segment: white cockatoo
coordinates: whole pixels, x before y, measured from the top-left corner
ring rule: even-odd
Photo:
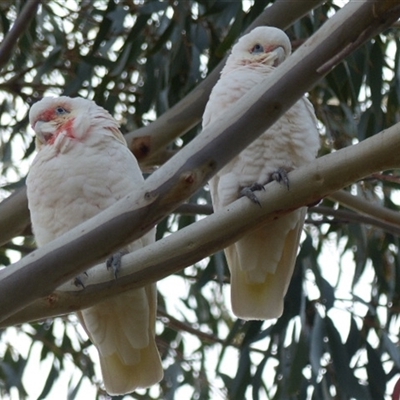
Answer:
[[[226,258],[231,274],[231,295],[232,309],[235,315],[246,320],[254,319],[259,320],[279,317],[283,311],[283,302],[293,271],[303,224],[307,208],[301,208],[274,221],[269,222],[262,227],[244,236],[238,241],[225,249]],[[319,139],[313,107],[306,98],[302,98],[271,127],[216,174],[209,182],[214,209],[217,210],[228,205],[244,193],[254,201],[258,201],[253,191],[261,188],[271,180],[278,180],[288,185],[287,172],[315,159],[319,146]],[[221,77],[213,89],[203,116],[203,128],[208,127],[241,97],[268,77],[270,73],[291,54],[291,45],[287,35],[279,29],[272,27],[258,27],[241,38],[234,46],[221,73]]]
[[[33,105],[29,115],[30,123],[36,134],[37,155],[32,164],[27,180],[28,199],[33,229],[38,247],[42,246],[105,209],[143,184],[143,178],[136,159],[129,150],[116,122],[108,112],[90,100],[79,98],[60,97],[56,98],[45,98]],[[156,285],[152,284],[139,289],[128,291],[99,303],[78,313],[82,325],[99,352],[102,373],[106,390],[110,395],[130,393],[139,387],[149,387],[162,379],[163,371],[155,340],[156,298]],[[154,242],[156,233],[152,230],[127,247],[132,251]]]

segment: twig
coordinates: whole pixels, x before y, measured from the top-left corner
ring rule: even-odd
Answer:
[[[36,16],[36,12],[37,8],[41,1],[42,0],[30,0],[25,3],[25,6],[20,14],[17,18],[13,26],[6,36],[2,42],[0,46],[0,71],[9,60],[11,56],[13,49],[17,42],[24,32],[29,26],[31,20]]]
[[[240,349],[242,348],[241,341],[231,340],[228,344],[226,339],[221,339],[216,336],[199,330],[194,328],[190,325],[175,318],[169,314],[164,310],[157,308],[158,315],[168,320],[169,321],[164,323],[169,326],[173,329],[186,332],[195,335],[201,341],[206,342],[212,344],[220,344],[224,346],[229,345],[235,348]],[[259,353],[264,354],[264,350],[259,349],[251,347],[248,347],[250,351]]]
[[[394,183],[400,185],[400,176],[396,175],[387,174],[379,173],[373,173],[375,174],[371,174],[369,177],[365,177],[364,180],[379,180],[381,181]]]
[[[184,203],[179,206],[174,212],[175,213],[186,215],[210,215],[213,213],[213,209],[212,205],[208,204],[200,205],[202,204],[188,203]]]
[[[384,230],[385,231],[394,235],[400,236],[400,226],[395,224],[380,220],[370,216],[365,215],[361,215],[357,213],[340,209],[339,210],[335,210],[329,207],[319,206],[309,208],[309,213],[315,213],[323,215],[328,215],[332,216],[336,219],[349,222],[355,222],[375,226]],[[307,223],[319,222],[311,220]],[[330,223],[333,221],[325,221]]]
[[[225,341],[216,336],[199,330],[190,325],[175,318],[169,314],[164,310],[159,307],[157,312],[159,316],[168,320],[162,322],[167,325],[176,330],[184,331],[192,334],[198,337],[199,340],[214,344],[217,343],[224,344]]]
[[[329,198],[350,209],[360,213],[388,223],[394,225],[400,226],[400,213],[397,211],[391,210],[387,208],[371,202],[364,199],[359,196],[354,196],[347,192],[343,190],[336,192],[329,195]]]

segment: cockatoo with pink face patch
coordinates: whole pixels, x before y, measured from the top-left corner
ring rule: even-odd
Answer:
[[[37,155],[33,162],[27,180],[28,200],[34,234],[38,246],[42,246],[110,206],[142,185],[143,178],[135,157],[129,150],[116,122],[108,112],[91,101],[81,98],[60,97],[43,99],[32,106],[29,117],[36,136]],[[155,340],[156,298],[156,286],[152,284],[139,289],[128,291],[99,303],[78,313],[82,325],[99,352],[101,368],[106,390],[111,395],[130,393],[139,387],[148,387],[159,381],[163,375],[161,363]],[[154,242],[156,233],[152,230],[130,245],[128,250],[133,251]]]
[[[245,235],[235,243],[225,249],[226,258],[231,274],[231,295],[232,309],[235,315],[246,320],[260,320],[280,317],[283,311],[284,299],[293,271],[306,211],[304,207],[264,225],[260,228]],[[209,182],[214,209],[217,210],[226,206],[244,194],[256,202],[257,200],[254,190],[258,190],[273,179],[288,185],[287,172],[315,159],[319,146],[319,139],[313,107],[306,98],[302,98],[272,126],[216,174]],[[269,27],[258,27],[241,38],[234,46],[218,81],[212,91],[203,116],[203,128],[208,127],[239,99],[249,91],[267,78],[269,74],[291,54],[291,44],[286,34],[277,28]]]

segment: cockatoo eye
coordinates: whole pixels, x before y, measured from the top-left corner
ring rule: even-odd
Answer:
[[[251,50],[251,53],[260,53],[264,52],[264,48],[261,44],[257,43],[258,44],[255,44]]]
[[[55,112],[59,115],[64,115],[69,113],[69,111],[68,111],[64,108],[60,106],[58,106],[55,111],[57,111]]]

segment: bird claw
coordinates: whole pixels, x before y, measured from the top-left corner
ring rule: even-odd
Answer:
[[[284,184],[286,187],[288,191],[289,189],[289,183],[288,172],[283,168],[279,168],[274,172],[270,175],[271,181],[273,180],[281,184]]]
[[[85,272],[75,277],[75,278],[73,282],[76,287],[82,287],[82,289],[85,289],[86,287],[84,283],[88,276],[87,272]]]
[[[119,271],[120,271],[121,267],[122,259],[123,255],[128,254],[128,251],[124,250],[117,252],[107,259],[106,264],[107,270],[112,269],[115,279],[117,279]]]
[[[255,183],[250,186],[246,187],[244,187],[240,192],[240,193],[242,196],[246,196],[248,198],[254,203],[260,206],[261,208],[261,204],[258,199],[254,191],[265,190],[264,186],[262,184],[258,183]]]

